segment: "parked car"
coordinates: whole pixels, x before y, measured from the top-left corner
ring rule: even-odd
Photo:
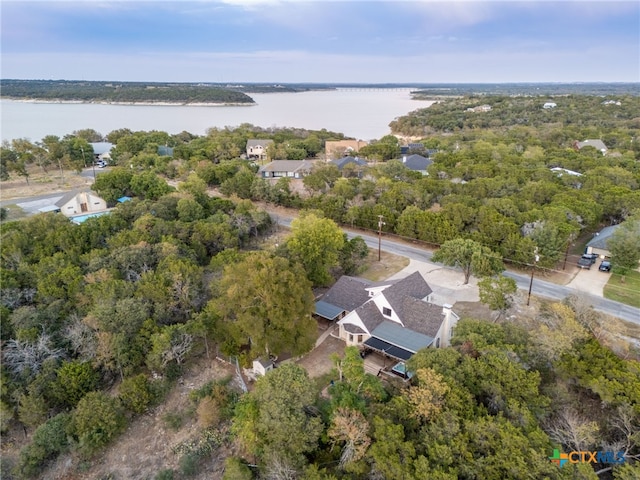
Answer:
[[[590,269],[594,262],[592,259],[583,255],[578,261],[577,264],[579,268],[588,269]]]
[[[599,267],[600,272],[601,271],[608,272],[611,270],[611,264],[609,261],[603,260],[605,261],[602,261]]]
[[[592,264],[595,264],[597,260],[599,257],[599,255],[597,254],[591,253],[593,254],[583,254],[581,258],[590,259]]]

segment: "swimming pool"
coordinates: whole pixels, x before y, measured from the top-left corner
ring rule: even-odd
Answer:
[[[73,223],[78,224],[84,223],[84,222],[90,218],[98,217],[110,213],[110,211],[101,211],[103,212],[98,212],[87,214],[70,217],[70,219]]]

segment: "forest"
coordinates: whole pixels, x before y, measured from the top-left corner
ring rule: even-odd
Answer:
[[[256,175],[259,166],[241,159],[248,138],[273,138],[269,158],[321,158],[325,141],[345,138],[337,132],[261,128],[251,125],[211,130],[204,136],[118,130],[105,135],[87,130],[34,143],[19,139],[2,144],[2,177],[28,176],[31,169],[81,168],[91,142],[105,139],[115,144],[110,171],[98,176],[93,188],[114,210],[76,226],[60,215],[44,214],[1,225],[2,430],[24,427],[30,440],[12,462],[3,458],[2,477],[37,478],[57,456],[72,453],[84,459],[97,458],[136,418],[158,405],[197,356],[236,356],[243,365],[263,355],[302,354],[312,349],[316,327],[312,317],[314,288],[328,286],[342,274],[357,274],[367,250],[361,239],[347,240],[339,225],[375,230],[382,214],[385,232],[436,247],[461,239],[471,240],[514,267],[531,267],[533,251],[539,255],[538,274],[559,269],[566,250],[606,225],[626,223],[613,263],[618,275],[631,275],[640,255],[640,194],[639,97],[630,96],[568,96],[551,99],[558,105],[551,111],[541,109],[548,97],[473,96],[449,99],[391,122],[393,133],[359,151],[368,166],[342,169],[321,161],[297,186],[287,177],[270,183]],[[191,399],[199,428],[199,442],[181,452],[180,469],[158,471],[155,479],[193,476],[212,452],[227,448],[234,452],[226,458],[224,478],[383,479],[604,478],[637,479],[640,454],[640,375],[636,350],[610,348],[611,324],[575,297],[559,303],[544,302],[534,319],[517,313],[493,323],[469,317],[458,323],[451,348],[422,350],[411,359],[412,382],[386,382],[365,372],[358,350],[349,348],[334,358],[334,372],[316,380],[294,363],[286,363],[259,380],[249,394],[241,394],[227,381],[215,381],[193,392]],[[301,210],[286,240],[274,245],[267,240],[276,227],[255,201]],[[427,176],[407,169],[401,161],[401,135],[435,152]],[[596,461],[555,465],[550,459],[555,451],[610,452]],[[575,141],[599,138],[609,147],[606,155],[591,147],[575,149]],[[173,157],[158,155],[158,145],[174,146]],[[474,112],[467,108],[488,104],[490,111]],[[557,174],[554,166],[580,174]],[[124,194],[135,200],[117,204]]]
[[[44,101],[128,103],[143,102],[161,102],[186,104],[195,103],[240,104],[254,103],[253,99],[244,93],[236,90],[215,86],[195,84],[177,84],[122,82],[70,81],[58,80],[20,80],[5,79],[1,80],[2,96],[9,99],[34,100]]]

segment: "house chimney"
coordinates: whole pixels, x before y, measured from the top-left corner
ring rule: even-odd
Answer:
[[[443,304],[443,312],[442,310],[443,315],[447,315],[447,314],[451,313],[452,307],[452,305],[450,304]]]

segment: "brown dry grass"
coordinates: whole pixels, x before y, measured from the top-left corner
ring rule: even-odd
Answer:
[[[93,182],[94,179],[80,176],[76,171],[64,171],[62,176],[59,170],[50,169],[48,172],[44,172],[40,169],[36,167],[29,168],[30,175],[28,184],[24,177],[13,176],[8,180],[0,182],[0,199],[4,201],[13,199],[17,199],[40,195],[53,194],[78,188],[89,187]]]
[[[385,252],[381,252],[380,261],[378,261],[378,251],[376,250],[370,249],[366,261],[364,270],[359,276],[374,282],[384,280],[388,278],[408,266],[410,261],[407,257],[397,255]]]

